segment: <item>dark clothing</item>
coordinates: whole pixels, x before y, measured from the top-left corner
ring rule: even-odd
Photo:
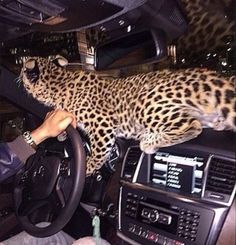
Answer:
[[[1,143],[0,146],[0,182],[15,174],[23,165],[29,156],[35,153],[35,150],[28,144],[27,144],[22,136],[19,136],[13,141],[9,143]]]

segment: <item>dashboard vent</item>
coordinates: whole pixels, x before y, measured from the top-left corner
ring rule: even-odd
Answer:
[[[124,167],[122,176],[125,180],[130,181],[132,181],[134,174],[142,152],[139,148],[140,147],[131,147],[130,149],[129,147],[124,163]]]
[[[205,190],[208,198],[215,199],[221,199],[218,201],[225,201],[225,199],[230,199],[226,197],[231,195],[234,189],[236,182],[236,164],[235,160],[231,159],[227,159],[213,156],[210,161],[210,163],[208,173]]]

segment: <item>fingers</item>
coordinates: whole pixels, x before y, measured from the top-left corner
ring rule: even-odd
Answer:
[[[44,123],[45,123],[50,130],[49,130],[52,135],[52,136],[56,136],[66,129],[70,124],[75,128],[76,128],[76,120],[75,116],[71,113],[67,111],[61,109],[57,109],[55,110],[50,112],[46,115]]]
[[[71,120],[69,124],[67,126],[71,123],[74,128],[76,128],[77,124],[77,122],[75,116],[71,113],[67,111],[61,109],[57,109],[52,111],[51,111],[47,113],[45,117],[45,121],[50,118],[55,121],[58,120],[63,120],[67,118],[67,117],[71,118],[70,121]],[[70,120],[68,119],[65,121],[65,123],[68,122],[67,120]]]
[[[69,112],[65,111],[60,111],[62,117],[63,125],[67,126],[65,127],[69,126],[70,123],[75,129],[77,125],[77,124],[75,116]]]
[[[60,130],[65,130],[71,123],[72,125],[73,119],[74,118],[67,116],[69,117],[64,118],[59,122],[59,126]]]
[[[74,128],[78,127],[77,126],[77,122],[75,116],[72,117],[72,122],[71,123]]]

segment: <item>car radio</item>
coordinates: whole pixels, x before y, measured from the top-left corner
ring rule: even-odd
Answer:
[[[148,231],[152,233],[152,240],[157,242],[159,237],[163,236],[163,231],[173,235],[175,241],[181,242],[181,238],[187,239],[189,241],[196,241],[201,215],[205,211],[201,211],[198,209],[188,208],[180,204],[173,205],[166,201],[160,201],[156,199],[148,197],[145,195],[136,194],[131,191],[126,191],[126,187],[123,193],[124,193],[126,202],[124,208],[124,219],[129,221],[127,225],[127,231],[142,238],[147,239],[148,237]],[[159,233],[153,232],[157,229],[162,232]],[[145,230],[146,226],[149,228]],[[176,238],[178,236],[178,241]]]

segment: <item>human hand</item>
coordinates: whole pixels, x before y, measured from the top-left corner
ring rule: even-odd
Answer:
[[[48,138],[57,136],[61,133],[67,128],[70,123],[75,129],[76,127],[76,121],[75,116],[71,113],[60,109],[56,109],[56,110],[49,112],[46,116],[43,123],[37,128],[33,131],[32,130],[31,135],[36,145],[40,144],[42,142]]]

